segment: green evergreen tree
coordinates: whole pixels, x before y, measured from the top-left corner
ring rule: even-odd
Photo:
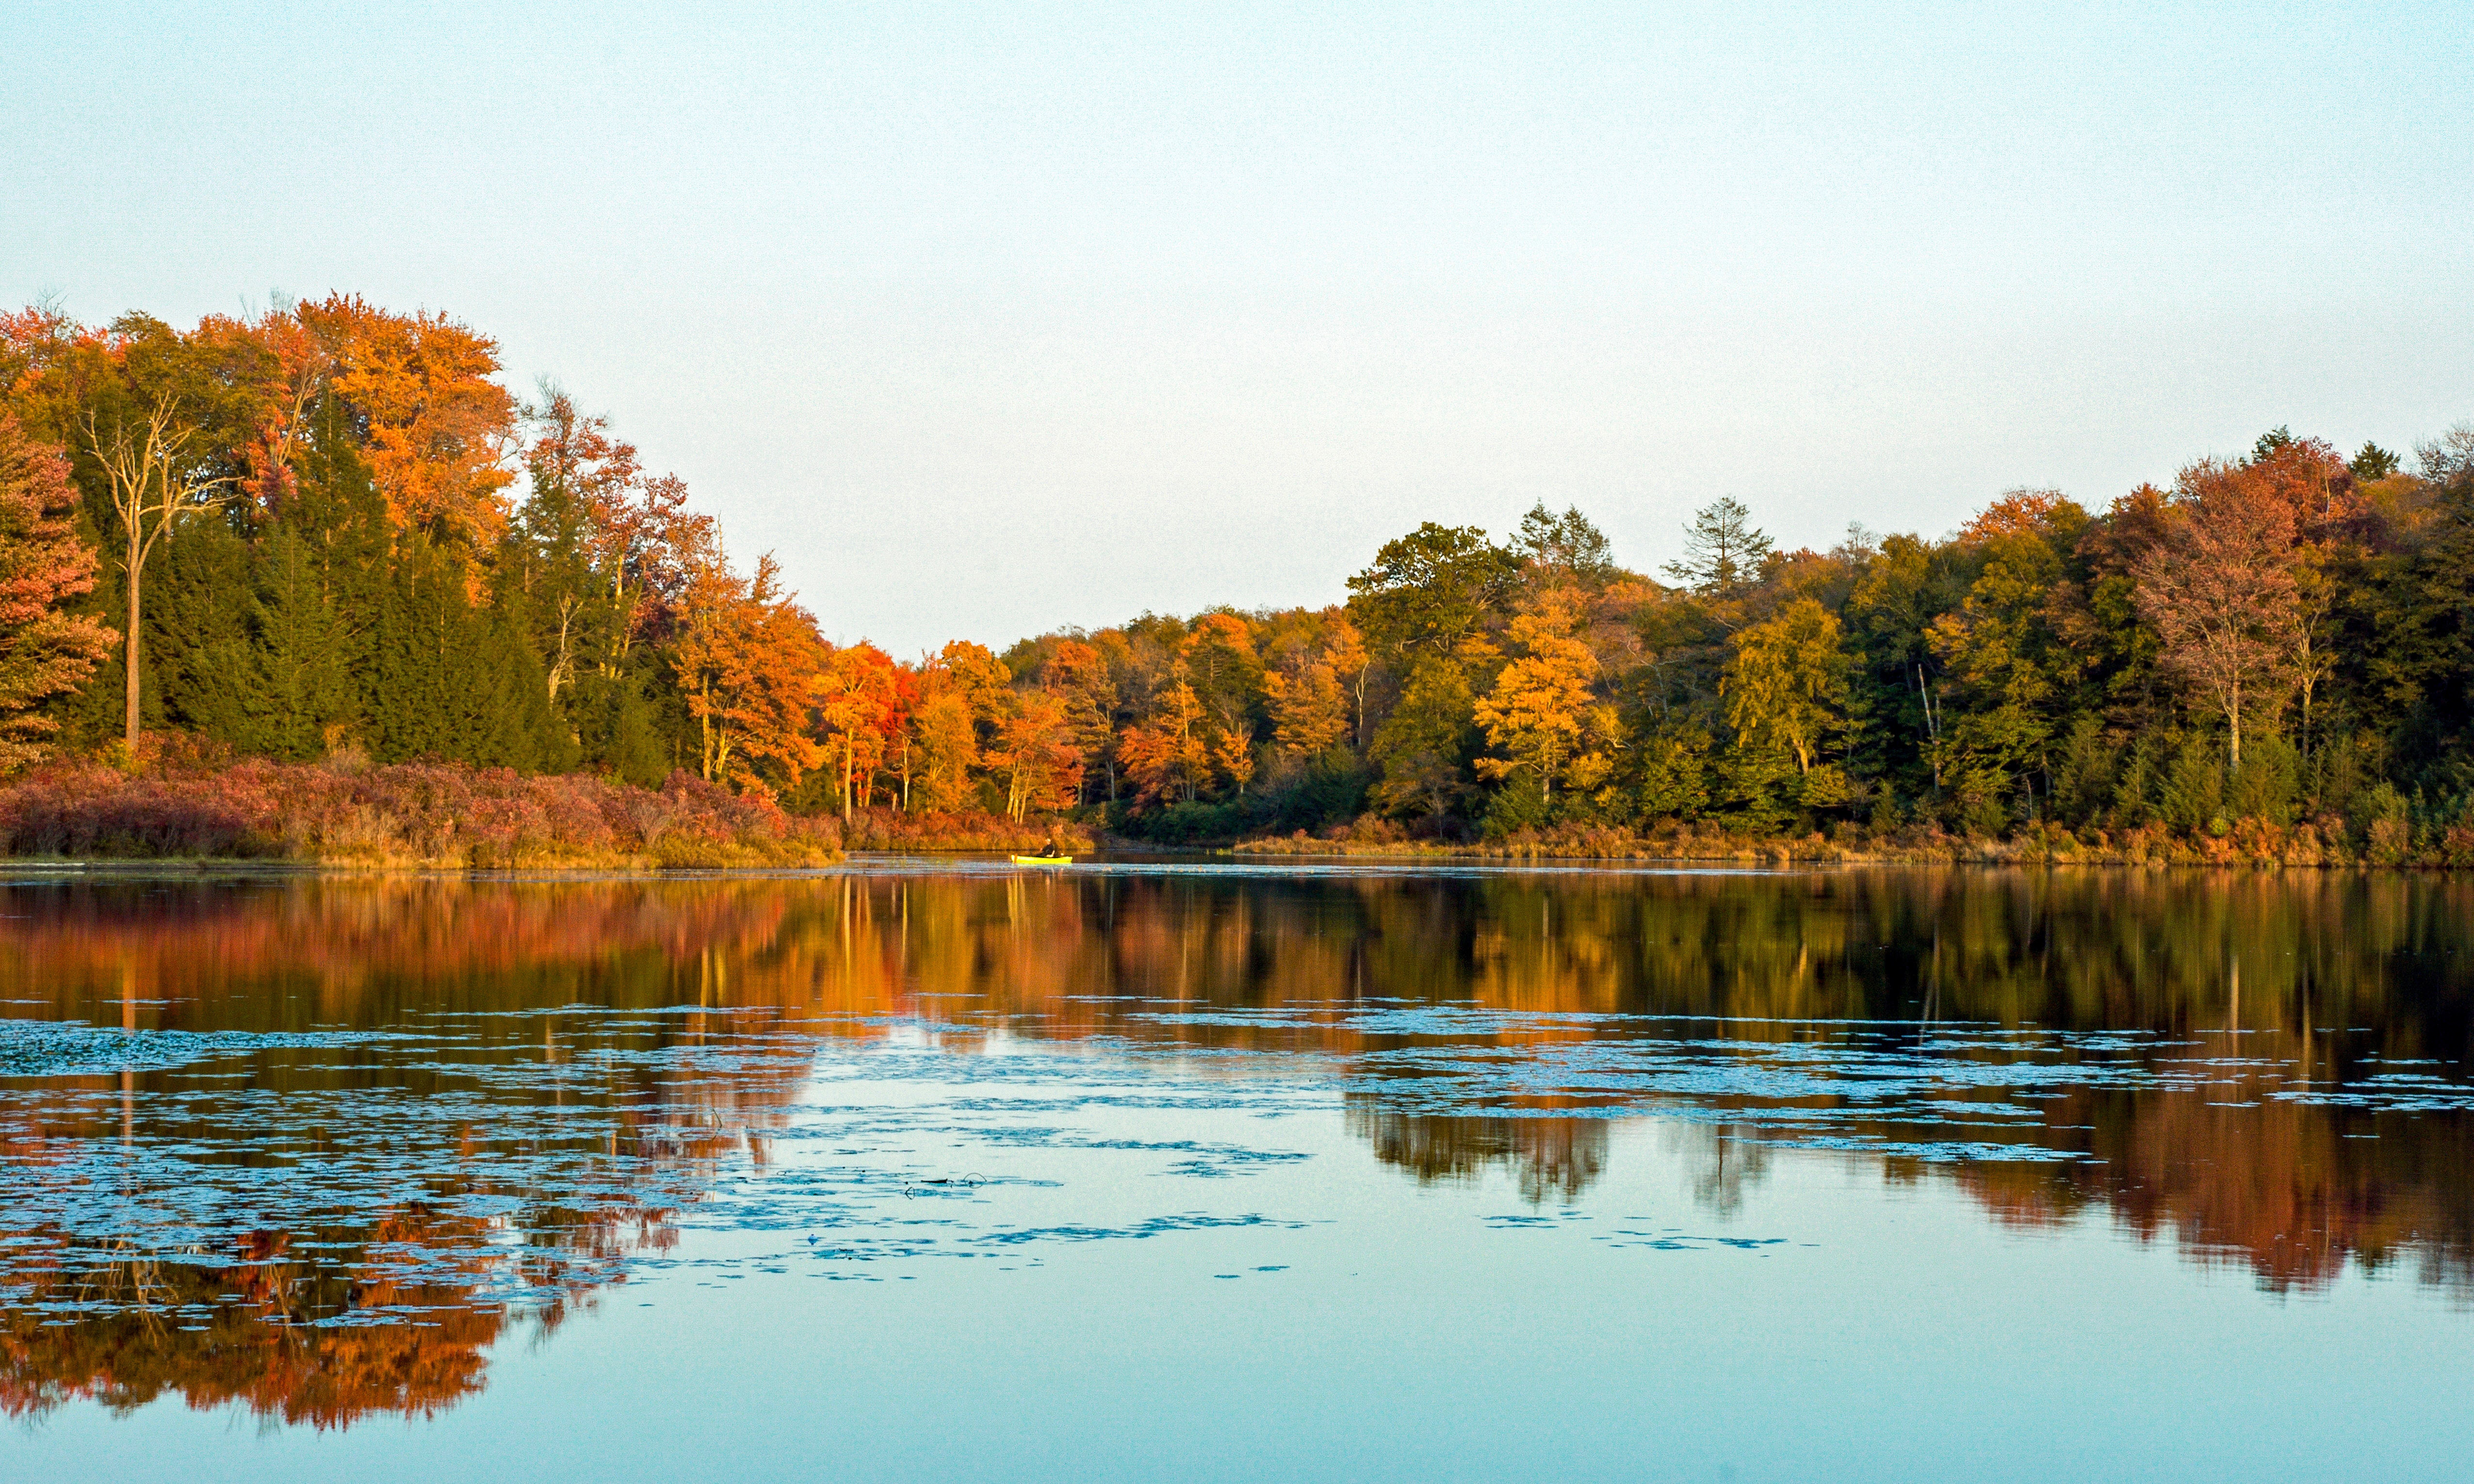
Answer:
[[[259,544],[250,619],[254,642],[243,682],[249,730],[238,741],[250,751],[295,762],[313,759],[327,752],[329,728],[346,727],[358,710],[350,674],[354,647],[350,630],[339,620],[305,541],[291,526],[279,525]]]
[[[150,730],[171,728],[208,736],[245,750],[253,750],[245,681],[252,668],[251,603],[253,594],[251,552],[231,522],[219,516],[196,519],[174,529],[148,565],[141,664],[146,672],[141,693],[143,721]]]

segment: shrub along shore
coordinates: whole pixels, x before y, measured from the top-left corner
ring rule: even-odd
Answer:
[[[658,791],[582,775],[522,776],[512,771],[435,763],[291,765],[244,758],[222,766],[154,765],[133,772],[85,762],[57,763],[0,789],[0,850],[11,856],[114,860],[222,860],[401,869],[676,869],[816,866],[842,859],[841,838],[830,823],[789,817],[770,803],[677,773]]]
[[[1417,838],[1374,821],[1313,835],[1303,830],[1239,841],[1230,849],[1244,855],[1767,864],[1808,862],[1861,864],[2111,865],[2162,867],[2474,869],[2474,823],[2416,830],[2402,819],[2375,821],[2360,840],[2350,839],[2341,820],[2326,819],[2282,826],[2245,818],[2219,833],[2183,833],[2156,824],[2119,832],[2047,825],[1999,837],[1952,833],[1932,825],[1887,831],[1842,828],[1801,835],[1757,835],[1684,824],[1643,832],[1590,826],[1530,829],[1467,842]]]
[[[1030,852],[1053,842],[1074,851],[1092,849],[1091,836],[1071,826],[979,813],[904,814],[889,810],[857,811],[846,821],[788,813],[764,797],[738,794],[680,771],[656,790],[583,774],[533,775],[450,763],[375,765],[350,755],[307,765],[182,754],[178,749],[132,770],[83,760],[58,762],[0,787],[0,857],[110,862],[182,860],[415,870],[678,870],[806,868],[838,863],[849,850],[898,852]]]
[[[430,870],[698,870],[814,868],[843,861],[846,851],[1026,853],[1051,844],[1084,854],[1110,839],[1073,822],[969,812],[929,814],[856,809],[848,820],[802,816],[678,772],[657,791],[588,775],[533,776],[440,762],[376,766],[349,756],[310,765],[173,755],[129,770],[83,760],[55,763],[0,787],[0,857],[93,862],[242,862],[322,867]],[[1641,831],[1576,824],[1461,841],[1422,836],[1370,817],[1344,826],[1247,838],[1220,848],[1240,856],[1763,864],[1815,863],[2474,869],[2474,824],[2417,829],[2404,819],[2376,820],[2357,838],[2336,818],[2280,826],[2244,819],[2220,833],[2188,833],[2154,826],[2118,832],[2050,826],[1997,836],[1953,833],[1935,826],[1764,835],[1680,822]]]

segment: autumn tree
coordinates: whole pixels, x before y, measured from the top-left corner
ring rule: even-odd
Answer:
[[[902,807],[939,812],[964,808],[976,786],[972,774],[983,764],[982,739],[990,739],[1010,691],[1010,670],[981,645],[955,640],[923,659],[917,669],[916,696],[908,731],[895,744],[901,748]]]
[[[1180,678],[1157,697],[1153,713],[1147,721],[1121,731],[1116,750],[1119,761],[1140,802],[1194,802],[1211,778],[1214,757],[1202,726],[1206,714],[1191,684]]]
[[[61,603],[91,589],[97,558],[77,539],[71,517],[77,500],[66,462],[59,450],[27,439],[13,415],[0,409],[0,771],[14,771],[38,755],[38,739],[58,730],[57,721],[35,710],[43,702],[80,686],[110,646],[113,634],[95,620],[60,611]]]
[[[1340,744],[1350,730],[1347,698],[1327,657],[1318,654],[1296,655],[1287,669],[1266,672],[1264,683],[1274,725],[1274,738],[1281,751],[1295,758],[1316,756]]]
[[[777,562],[767,553],[750,578],[736,574],[716,543],[697,554],[681,597],[682,624],[671,645],[670,663],[696,731],[701,776],[708,781],[730,781],[746,791],[769,794],[823,762],[824,751],[810,733],[809,721],[826,658],[812,617],[782,590]]]
[[[2332,557],[2324,547],[2302,547],[2295,552],[2290,568],[2295,585],[2295,600],[2292,610],[2292,675],[2300,710],[2300,750],[2307,758],[2313,749],[2314,702],[2335,670],[2341,655],[2334,641],[2340,625],[2341,584],[2331,570]]]
[[[1809,774],[1826,740],[1842,725],[1847,692],[1847,668],[1838,618],[1811,598],[1791,602],[1773,617],[1736,634],[1721,682],[1727,723],[1751,745],[1781,748],[1793,755],[1799,774]]]
[[[0,396],[19,401],[37,390],[44,376],[80,342],[92,334],[52,301],[42,301],[12,310],[0,309]]]
[[[441,313],[400,314],[379,310],[356,296],[335,295],[297,309],[300,320],[320,339],[335,367],[330,385],[366,419],[366,455],[397,529],[422,529],[474,553],[494,546],[509,516],[502,493],[515,478],[505,466],[516,445],[517,403],[495,379],[500,370],[496,342]]]
[[[1210,720],[1211,743],[1225,754],[1239,755],[1246,773],[1251,775],[1251,752],[1254,748],[1254,712],[1262,702],[1262,657],[1254,653],[1254,634],[1237,613],[1206,613],[1196,620],[1176,653],[1186,678]]]
[[[1007,814],[1019,821],[1031,809],[1055,810],[1070,807],[1079,796],[1082,765],[1065,698],[1042,689],[1028,689],[1009,692],[997,723],[995,739],[986,752],[989,764],[1007,781]]]
[[[2228,759],[2239,768],[2245,716],[2272,723],[2292,690],[2300,637],[2300,597],[2291,562],[2295,521],[2292,504],[2268,483],[2216,461],[2204,461],[2186,469],[2178,482],[2176,515],[2157,546],[2137,567],[2139,608],[2163,639],[2163,663],[2201,695],[2227,726]]]
[[[1478,757],[1473,764],[1480,776],[1511,785],[1516,778],[1536,789],[1540,810],[1551,807],[1557,783],[1584,794],[1603,781],[1612,764],[1601,746],[1615,739],[1613,712],[1594,699],[1590,688],[1598,664],[1589,646],[1574,635],[1581,606],[1576,592],[1550,592],[1510,623],[1509,635],[1517,653],[1500,671],[1492,687],[1473,703],[1472,715],[1491,746],[1507,755]]]
[[[864,804],[869,784],[882,763],[890,736],[900,729],[900,683],[891,658],[872,644],[862,643],[834,649],[814,680],[816,728],[823,739],[825,755],[837,770],[838,809],[846,819],[857,805]]]
[[[1352,747],[1363,748],[1366,744],[1366,717],[1369,682],[1373,668],[1371,657],[1359,629],[1340,607],[1323,610],[1322,658],[1346,691],[1351,710],[1348,738]]]
[[[971,771],[981,764],[976,720],[969,700],[952,685],[939,685],[932,656],[931,667],[923,667],[920,697],[913,711],[910,730],[902,742],[900,806],[908,812],[917,804],[934,813],[963,808],[971,788]]]
[[[1106,662],[1098,647],[1077,638],[1060,642],[1040,668],[1037,679],[1041,689],[1060,699],[1068,734],[1081,763],[1078,771],[1078,801],[1080,778],[1101,763],[1114,739],[1113,721],[1114,692]]]

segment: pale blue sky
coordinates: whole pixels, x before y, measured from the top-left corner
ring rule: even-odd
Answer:
[[[0,299],[51,293],[90,321],[138,306],[172,319],[333,288],[455,314],[501,339],[513,387],[554,374],[721,515],[740,555],[774,547],[830,635],[918,648],[1203,606],[1334,602],[1378,542],[1426,517],[1505,530],[1533,499],[1580,504],[1643,569],[1671,558],[1691,507],[1732,491],[1786,543],[1828,544],[1848,522],[1940,533],[2008,486],[2055,484],[2090,505],[2281,422],[2341,443],[2409,446],[2474,410],[2474,6],[121,6],[15,2],[0,17],[13,85],[0,96]]]

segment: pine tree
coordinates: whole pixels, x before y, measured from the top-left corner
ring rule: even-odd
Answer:
[[[1751,524],[1750,509],[1732,496],[1725,496],[1700,511],[1686,532],[1686,556],[1664,569],[1705,596],[1731,597],[1758,578],[1762,562],[1772,550],[1771,539]]]
[[[147,571],[140,664],[144,673],[142,716],[150,730],[168,728],[212,737],[246,750],[255,750],[245,694],[254,653],[249,620],[253,594],[251,553],[230,521],[219,514],[195,519],[172,530]]]
[[[287,760],[310,760],[325,753],[329,728],[343,725],[356,709],[349,670],[353,645],[325,589],[306,543],[292,527],[278,525],[262,542],[256,556],[251,612],[253,639],[245,691],[249,729],[241,743],[246,749]]]

